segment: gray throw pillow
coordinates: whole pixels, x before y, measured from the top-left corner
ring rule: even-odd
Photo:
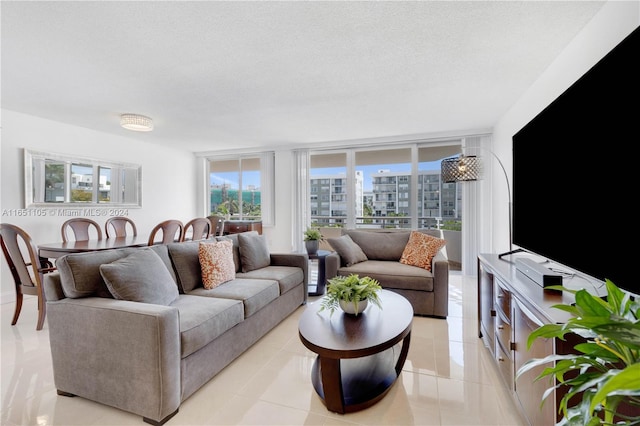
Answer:
[[[257,233],[257,231],[251,231],[237,234],[238,236],[240,259],[241,257],[242,272],[248,272],[265,267],[269,266],[271,262],[269,249],[268,249],[265,237]]]
[[[328,239],[328,242],[331,246],[339,255],[344,265],[348,267],[361,262],[369,260],[359,245],[354,242],[349,235],[342,235],[341,237]]]
[[[163,305],[170,305],[179,295],[177,286],[162,260],[153,250],[145,248],[139,250],[128,256],[107,264],[100,265],[100,273],[113,297],[117,299]]]

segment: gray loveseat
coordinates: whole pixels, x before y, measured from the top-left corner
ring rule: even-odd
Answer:
[[[406,230],[364,230],[360,229],[354,230],[342,229],[343,238],[346,234],[361,249],[364,255],[358,259],[348,259],[352,254],[343,252],[343,257],[336,251],[325,258],[325,271],[327,279],[340,275],[345,276],[356,274],[360,276],[369,276],[379,281],[382,287],[402,295],[408,299],[412,306],[416,315],[446,318],[448,314],[448,281],[449,265],[446,252],[446,246],[439,250],[431,262],[431,271],[415,266],[399,263],[412,231]],[[443,235],[440,230],[418,230],[421,232],[442,239]],[[329,244],[337,245],[338,241],[329,238]]]
[[[232,236],[236,278],[209,290],[203,288],[197,241],[68,255],[57,260],[58,273],[48,274],[44,284],[47,302],[47,312],[55,385],[60,395],[79,396],[140,415],[147,423],[161,425],[178,412],[180,404],[307,300],[308,258],[306,254],[267,254],[269,264],[247,272],[245,266],[254,262],[250,257],[264,250],[248,247],[256,238],[237,234]],[[166,282],[164,286],[144,296],[158,299],[157,304],[113,298],[110,276],[105,283],[99,265],[114,265],[118,267],[130,265],[129,271],[137,269],[137,275]],[[168,280],[174,288],[165,287]],[[119,270],[120,278],[127,274]]]

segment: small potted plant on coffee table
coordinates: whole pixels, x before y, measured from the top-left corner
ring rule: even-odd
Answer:
[[[320,311],[325,310],[329,310],[333,314],[336,309],[341,308],[345,313],[357,316],[366,309],[369,301],[382,309],[378,293],[382,288],[377,280],[367,276],[360,278],[357,274],[352,274],[348,276],[337,276],[328,280],[328,285],[326,294],[321,301],[321,306]]]

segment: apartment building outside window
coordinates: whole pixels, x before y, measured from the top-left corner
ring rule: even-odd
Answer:
[[[460,220],[461,216],[459,186],[452,184],[440,184],[440,160],[458,153],[461,147],[452,145],[435,147],[408,147],[380,149],[347,149],[341,152],[323,152],[311,153],[310,185],[311,189],[311,222],[319,226],[340,226],[366,228],[429,228],[440,227],[444,220]],[[312,196],[316,193],[330,194],[329,208],[322,209],[322,205]],[[417,171],[413,171],[413,163],[416,159]]]
[[[209,159],[210,201],[210,214],[217,214],[225,216],[231,219],[258,220],[263,219],[264,175],[264,165],[265,157],[257,155],[250,155],[224,159]]]

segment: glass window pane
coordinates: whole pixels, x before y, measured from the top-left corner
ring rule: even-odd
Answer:
[[[93,167],[89,165],[77,164],[71,164],[71,202],[76,202],[83,203],[92,202],[93,198]]]
[[[98,195],[98,203],[107,203],[111,202],[112,198],[111,193],[111,168],[103,167],[98,167],[99,172]]]
[[[356,214],[356,227],[411,228],[411,200],[409,196],[411,192],[411,148],[398,148],[397,149],[362,151],[355,152],[355,166],[357,171],[362,173],[363,181],[363,189],[362,198],[368,204],[367,211],[371,210],[371,217],[366,217],[361,214]],[[364,214],[364,201],[362,210]]]
[[[238,197],[239,183],[239,160],[224,160],[222,161],[210,161],[211,214],[218,214],[226,216],[239,213]]]
[[[245,170],[245,161],[242,161],[242,166],[243,170],[242,175],[242,218],[251,220],[254,219],[260,220],[261,214],[260,170]]]
[[[261,186],[260,157],[245,158],[218,160],[210,160],[210,210],[212,214],[218,214],[233,219],[261,220]]]
[[[40,199],[35,193],[38,187],[34,184],[34,200],[47,203],[63,203],[65,200],[65,164],[60,162],[46,160],[44,170],[44,199]],[[34,168],[37,167],[36,162],[34,162]],[[34,169],[34,176],[37,175]]]
[[[139,178],[139,173],[137,169],[129,168],[123,168],[120,175],[121,177],[121,181],[119,185],[115,185],[115,189],[121,188],[121,202],[127,204],[131,204],[135,203],[140,198],[139,195],[140,188],[138,184]],[[113,192],[115,198],[115,191],[114,193]]]
[[[461,185],[454,183],[447,183],[441,184],[441,160],[461,153],[460,145],[437,148],[425,147],[419,147],[418,182],[418,228],[440,228],[445,221],[461,224]]]
[[[346,199],[347,195],[346,162],[346,153],[333,153],[329,154],[312,154],[310,157],[310,188],[311,224],[321,226],[342,226],[346,223],[347,215],[347,208]]]

